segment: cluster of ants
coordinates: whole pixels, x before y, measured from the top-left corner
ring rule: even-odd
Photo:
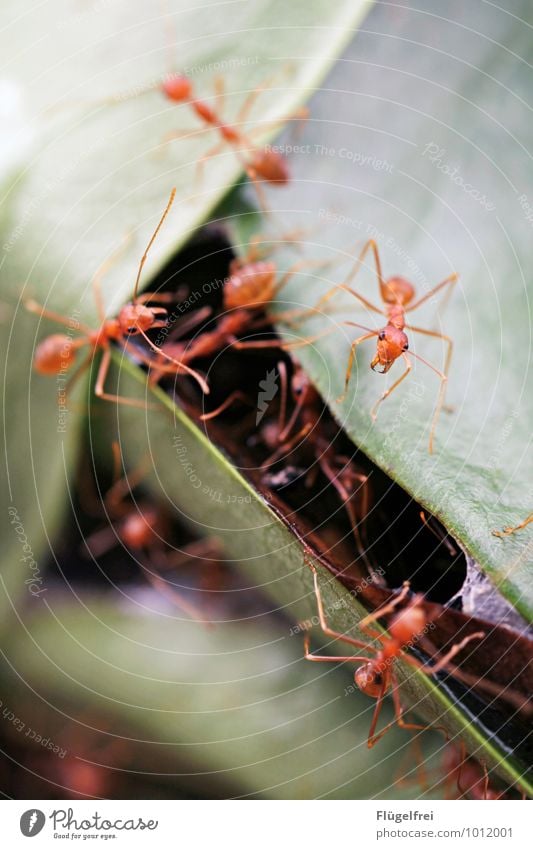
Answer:
[[[339,292],[347,293],[370,311],[384,317],[380,327],[370,328],[349,320],[342,323],[363,331],[351,344],[345,374],[344,398],[348,389],[358,348],[365,341],[376,340],[376,352],[369,366],[378,373],[386,374],[397,360],[403,362],[404,371],[379,397],[370,414],[374,420],[381,404],[410,374],[413,357],[428,366],[439,378],[440,386],[429,434],[428,452],[433,453],[436,427],[444,402],[453,345],[449,336],[410,324],[407,316],[438,293],[451,290],[458,277],[452,274],[418,298],[413,284],[401,276],[384,277],[377,245],[372,239],[364,245],[345,280],[329,288],[313,308],[277,312],[271,309],[280,293],[292,276],[312,263],[297,261],[281,276],[273,259],[263,257],[254,245],[247,256],[233,260],[222,291],[222,311],[216,322],[186,340],[187,331],[202,325],[210,310],[205,307],[175,326],[159,346],[150,332],[167,327],[169,306],[178,296],[170,292],[139,294],[141,275],[151,248],[171,208],[176,192],[172,190],[168,203],[140,261],[131,299],[113,318],[107,318],[99,283],[110,262],[104,263],[92,280],[99,321],[98,328],[81,325],[78,338],[59,332],[45,338],[35,349],[34,369],[47,376],[70,370],[76,377],[91,365],[98,351],[103,353],[93,389],[100,399],[133,406],[146,406],[142,401],[111,393],[105,388],[115,344],[147,368],[149,382],[152,386],[169,377],[192,381],[205,398],[211,392],[208,378],[195,366],[199,361],[229,347],[238,350],[275,346],[287,357],[298,347],[313,343],[319,337],[309,337],[287,344],[278,338],[249,340],[249,335],[278,321],[295,327],[320,310]],[[404,721],[394,663],[399,659],[430,677],[450,669],[451,661],[471,642],[485,637],[481,631],[462,639],[432,663],[423,663],[408,652],[429,624],[422,595],[411,595],[409,583],[390,601],[357,623],[364,640],[333,631],[327,622],[316,570],[310,563],[321,628],[324,633],[366,653],[360,655],[322,656],[312,653],[306,636],[304,657],[313,662],[356,662],[355,682],[360,691],[377,700],[368,737],[368,747],[375,745],[393,724],[416,731],[426,726]],[[309,453],[337,493],[346,511],[358,550],[364,551],[360,524],[367,511],[367,478],[345,457],[336,453],[319,417],[323,401],[297,361],[291,360],[290,378],[285,367],[279,366],[283,385],[278,419],[262,429],[262,438],[269,452],[262,468],[270,469],[297,446]],[[223,144],[232,147],[264,204],[262,184],[283,185],[289,180],[289,168],[281,153],[255,146],[250,135],[237,128],[244,122],[261,88],[255,89],[246,100],[234,124],[228,124],[210,104],[195,97],[190,79],[174,73],[165,79],[161,90],[172,102],[188,104],[195,116],[218,135],[217,146],[206,155],[213,156]],[[107,511],[115,527],[114,538],[134,552],[162,552],[158,513],[148,504],[131,512],[124,497],[132,489],[132,480],[116,481],[106,498]],[[477,798],[502,798],[504,793],[491,787],[486,768],[451,746],[445,765],[448,774],[455,774],[461,795]],[[436,338],[447,346],[443,370],[409,349],[410,333]],[[381,304],[375,305],[354,288],[353,281],[370,252],[374,262]],[[206,422],[216,418],[234,404],[248,401],[237,388],[219,405],[200,417]],[[383,699],[390,692],[394,702],[394,721],[377,731]],[[26,308],[63,326],[69,326],[69,319],[29,300]],[[92,541],[96,554],[112,543],[107,533]],[[499,535],[515,534],[533,520],[532,516],[515,527],[495,532]],[[359,512],[353,506],[354,490],[362,490]],[[385,616],[388,635],[377,629],[374,624]],[[168,586],[153,571],[153,581],[160,590]],[[87,354],[75,373],[78,351],[85,349]],[[142,337],[144,348],[136,343]],[[289,400],[293,411],[288,415]]]

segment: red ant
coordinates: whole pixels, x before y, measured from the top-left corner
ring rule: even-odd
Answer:
[[[522,522],[515,526],[511,526],[507,527],[502,530],[493,530],[492,534],[497,537],[502,538],[509,536],[521,530],[530,524],[533,520],[533,512]]]
[[[195,560],[215,562],[222,558],[221,546],[216,539],[206,539],[191,543],[179,551],[173,550],[165,541],[170,531],[168,517],[154,504],[145,500],[125,501],[128,497],[133,499],[133,491],[146,475],[147,470],[143,464],[128,475],[119,479],[119,471],[122,460],[118,443],[114,442],[112,447],[114,458],[114,483],[106,493],[103,504],[106,517],[111,520],[111,525],[93,533],[84,542],[92,557],[98,558],[119,544],[136,556],[148,558],[148,567],[143,569],[143,574],[152,586],[167,597],[195,619],[205,621],[205,617],[191,604],[184,599],[160,573],[162,568],[166,571],[177,568]]]
[[[222,108],[216,109],[207,102],[196,96],[192,80],[186,75],[173,71],[166,74],[162,81],[137,91],[132,95],[105,98],[98,102],[104,105],[114,105],[132,97],[137,97],[157,90],[171,103],[188,105],[192,112],[207,128],[216,131],[220,140],[201,159],[199,166],[218,154],[227,144],[232,148],[249,179],[253,182],[264,210],[267,209],[260,186],[260,180],[276,187],[286,185],[290,179],[290,173],[284,156],[279,152],[270,148],[258,149],[254,143],[254,137],[265,133],[268,128],[283,126],[284,120],[304,120],[308,115],[308,111],[304,106],[284,119],[278,119],[262,124],[254,130],[246,133],[237,127],[245,123],[257,97],[270,85],[270,79],[259,85],[248,94],[236,115],[232,125],[227,123],[222,116]],[[222,77],[216,77],[215,82],[215,97],[221,104],[225,97],[225,85]],[[167,134],[164,139],[163,145],[177,138],[189,135],[190,131],[181,130]]]
[[[134,406],[146,406],[143,402],[108,393],[104,388],[111,361],[111,342],[122,342],[127,349],[130,336],[141,335],[153,351],[196,379],[204,392],[210,392],[207,383],[197,372],[174,359],[153,343],[147,335],[147,331],[166,326],[167,308],[146,306],[150,300],[168,300],[173,296],[148,294],[137,296],[141,273],[149,252],[170,209],[177,191],[173,189],[166,207],[141,259],[135,282],[132,301],[121,308],[116,318],[106,319],[100,287],[101,277],[114,261],[115,255],[105,262],[96,273],[92,282],[95,301],[101,325],[95,330],[83,324],[78,325],[84,335],[74,339],[65,334],[52,334],[39,343],[34,354],[34,367],[37,372],[46,375],[58,374],[73,368],[77,350],[88,345],[91,351],[77,373],[76,378],[91,364],[98,349],[102,349],[103,353],[95,384],[95,394],[100,398]],[[68,318],[45,308],[32,300],[28,300],[25,305],[28,310],[63,325],[71,326]],[[134,355],[148,365],[153,360],[136,349]]]
[[[426,790],[436,790],[440,785],[444,787],[445,798],[449,799],[458,798],[465,798],[478,801],[483,800],[498,800],[509,798],[509,790],[497,789],[491,782],[486,765],[472,756],[467,756],[465,744],[462,740],[460,745],[450,744],[446,745],[443,752],[441,766],[436,770],[426,771],[423,761],[418,739],[414,739],[411,745],[415,747],[415,758],[418,763],[416,785],[422,784]],[[401,785],[411,783],[411,779],[402,778],[397,782]],[[412,773],[412,754],[410,760],[410,770]]]
[[[426,730],[427,726],[405,721],[399,695],[398,681],[393,667],[394,661],[400,658],[416,669],[431,677],[447,667],[451,660],[473,640],[485,638],[484,632],[473,633],[457,643],[433,665],[423,664],[405,651],[423,636],[429,624],[424,609],[423,596],[415,595],[402,610],[396,612],[398,606],[404,602],[409,593],[409,583],[405,582],[402,589],[396,598],[358,622],[358,629],[371,639],[379,641],[379,648],[369,643],[332,630],[327,623],[316,569],[308,563],[312,571],[320,624],[325,634],[360,649],[375,653],[375,657],[361,656],[321,656],[312,654],[309,649],[310,641],[309,634],[305,638],[305,659],[317,662],[357,662],[362,664],[356,669],[354,677],[355,683],[362,692],[377,700],[369,732],[367,744],[369,748],[373,747],[394,724],[409,730]],[[376,729],[385,696],[390,688],[393,699],[395,718],[376,734]],[[382,617],[394,614],[388,625],[389,637],[368,626]]]
[[[212,108],[208,103],[195,97],[192,82],[189,78],[177,73],[169,73],[161,85],[161,91],[171,102],[188,104],[195,115],[208,127],[215,129],[220,134],[220,141],[203,156],[202,163],[218,154],[225,144],[230,145],[235,151],[246,173],[259,191],[258,181],[261,180],[273,185],[286,185],[290,178],[288,167],[282,154],[271,149],[254,149],[251,139],[256,131],[246,134],[235,127],[244,123],[258,95],[267,87],[268,83],[264,83],[252,91],[245,100],[235,118],[234,124],[230,125],[223,120],[221,113]],[[218,98],[224,98],[224,86],[222,78],[217,78],[215,82],[215,93]],[[184,131],[167,135],[165,142],[184,135]],[[303,118],[307,116],[307,109],[300,109],[293,117]],[[247,158],[240,153],[243,147],[249,148],[252,152]],[[265,124],[257,129],[262,135],[265,131]],[[282,124],[281,120],[272,122],[274,126]]]
[[[364,341],[377,337],[377,351],[370,364],[372,369],[382,374],[387,373],[398,358],[403,358],[406,368],[402,374],[381,396],[371,410],[371,419],[376,420],[379,405],[398,387],[412,369],[411,356],[423,362],[439,376],[441,384],[429,434],[429,453],[433,452],[434,433],[444,400],[453,347],[451,338],[436,331],[432,331],[406,324],[406,313],[415,310],[446,286],[455,284],[458,278],[456,272],[446,278],[421,297],[413,301],[416,288],[407,280],[399,275],[384,280],[377,244],[370,239],[364,246],[344,282],[331,288],[308,314],[318,309],[340,290],[348,292],[369,309],[386,317],[387,325],[374,330],[352,321],[346,321],[342,324],[362,329],[366,332],[352,342],[346,370],[344,392],[336,401],[341,403],[346,396],[352,372],[356,349]],[[384,308],[377,307],[348,285],[357,274],[369,249],[373,252],[380,293]],[[442,372],[419,355],[410,351],[408,357],[409,342],[406,330],[443,340],[447,347],[444,368]],[[286,345],[288,350],[310,343],[331,332],[333,328],[315,337]]]
[[[279,346],[279,341],[240,342],[238,338],[243,332],[255,330],[266,323],[270,323],[271,318],[255,321],[256,316],[263,312],[290,280],[291,276],[306,267],[327,265],[326,263],[309,260],[301,260],[293,264],[278,281],[276,263],[259,259],[257,245],[253,244],[245,256],[233,259],[229,268],[229,274],[224,283],[222,308],[224,313],[213,330],[203,332],[189,342],[166,342],[160,350],[162,354],[169,352],[173,361],[178,363],[178,368],[164,363],[152,363],[151,382],[156,382],[166,374],[179,373],[181,367],[199,358],[213,355],[228,345],[240,348]],[[219,414],[237,399],[243,400],[243,394],[237,391],[231,394],[220,407],[201,418],[206,419],[212,418]],[[276,320],[290,319],[301,310],[290,310],[276,315]]]

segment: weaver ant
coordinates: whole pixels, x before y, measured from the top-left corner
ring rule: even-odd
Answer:
[[[148,564],[142,569],[145,579],[157,590],[195,619],[205,621],[205,617],[174,588],[171,582],[164,578],[160,573],[176,569],[195,560],[214,562],[222,557],[221,547],[216,539],[203,539],[189,544],[176,551],[165,541],[170,535],[170,518],[150,500],[134,498],[134,491],[142,481],[148,471],[145,464],[141,463],[138,468],[123,477],[119,477],[122,458],[118,442],[113,442],[112,446],[114,461],[113,483],[105,495],[102,506],[110,525],[94,532],[83,541],[92,558],[98,558],[119,545]]]
[[[221,111],[216,110],[205,101],[195,97],[192,81],[186,76],[176,73],[169,73],[159,88],[167,99],[175,103],[183,103],[188,105],[196,116],[209,128],[214,129],[220,136],[220,141],[206,153],[199,164],[203,165],[207,160],[217,155],[227,143],[234,150],[245,172],[256,188],[264,209],[265,206],[258,181],[263,181],[273,186],[286,185],[290,179],[289,170],[285,159],[282,154],[270,148],[259,149],[254,147],[252,140],[256,134],[264,134],[267,125],[264,124],[246,134],[236,127],[244,123],[257,97],[268,85],[267,81],[248,94],[231,125],[223,120]],[[220,101],[225,97],[224,80],[219,76],[215,81],[215,95]],[[289,118],[304,119],[308,114],[306,108],[302,108]],[[183,131],[168,134],[165,138],[166,143],[187,133]],[[279,119],[272,122],[272,126],[282,125],[283,121]],[[242,148],[248,148],[248,155],[243,155]]]
[[[227,144],[233,150],[245,172],[256,188],[263,210],[267,210],[260,184],[264,182],[274,186],[284,186],[291,180],[286,158],[279,152],[267,147],[261,149],[255,146],[255,136],[263,136],[268,129],[283,126],[285,120],[304,120],[308,115],[308,109],[302,107],[286,117],[263,123],[251,131],[245,132],[238,128],[246,123],[256,100],[271,84],[272,78],[267,79],[248,93],[231,124],[224,120],[223,114],[226,91],[223,77],[217,76],[214,81],[214,96],[218,103],[217,109],[204,99],[197,98],[192,79],[187,75],[171,70],[160,81],[136,90],[133,94],[119,95],[96,101],[100,105],[115,105],[124,101],[157,91],[173,104],[182,104],[188,107],[192,113],[206,128],[215,131],[220,140],[202,156],[197,166],[202,167],[207,160],[219,154]],[[163,146],[176,139],[189,135],[191,131],[182,130],[168,133],[163,140]]]
[[[94,297],[101,325],[97,331],[83,324],[78,325],[84,336],[73,338],[66,334],[52,334],[39,343],[35,351],[33,366],[36,371],[47,376],[66,372],[74,366],[77,350],[89,345],[90,351],[75,377],[79,376],[91,364],[98,349],[104,351],[95,383],[95,394],[100,398],[133,406],[146,406],[143,402],[108,393],[104,388],[111,361],[111,342],[120,342],[129,350],[128,341],[131,336],[141,335],[150,348],[160,357],[164,358],[195,378],[205,393],[210,391],[205,380],[194,370],[176,360],[153,343],[147,335],[147,331],[166,326],[167,308],[147,306],[147,302],[155,300],[164,301],[174,297],[164,294],[153,294],[137,295],[142,270],[150,250],[174,201],[177,190],[173,189],[165,209],[140,261],[134,287],[132,300],[121,308],[116,318],[106,319],[100,286],[102,276],[116,259],[116,254],[100,266],[92,281]],[[28,310],[63,325],[70,326],[71,322],[67,317],[51,311],[30,299],[24,304]],[[152,358],[135,349],[135,356],[148,365],[152,362]]]
[[[502,538],[509,536],[523,529],[530,524],[533,520],[533,512],[524,520],[516,526],[511,526],[507,527],[502,530],[493,530],[492,534],[497,537]]]
[[[444,787],[445,799],[464,798],[477,801],[486,800],[499,800],[512,797],[509,792],[514,788],[498,789],[491,781],[486,764],[467,754],[465,745],[462,740],[459,745],[450,743],[445,746],[439,768],[426,771],[418,740],[414,739],[411,745],[415,747],[415,759],[417,763],[417,774],[416,785],[421,784],[427,790],[434,790],[440,787]],[[402,778],[397,781],[400,785],[412,783],[410,779]],[[410,768],[412,761],[412,755],[410,761]]]
[[[402,374],[381,396],[371,410],[371,417],[375,421],[379,406],[400,384],[412,370],[411,356],[421,361],[437,374],[441,381],[437,402],[431,424],[429,439],[429,453],[433,452],[434,433],[444,400],[453,347],[452,338],[438,332],[406,324],[406,314],[415,310],[446,286],[455,284],[459,276],[455,272],[436,285],[427,293],[414,301],[415,287],[406,279],[397,275],[384,280],[377,244],[372,239],[367,241],[343,283],[335,285],[319,300],[314,308],[307,311],[308,316],[318,309],[339,291],[347,292],[357,299],[367,308],[386,317],[387,325],[374,330],[352,321],[344,321],[345,325],[362,329],[366,332],[352,342],[346,370],[344,391],[336,402],[341,403],[346,396],[351,376],[357,347],[364,341],[377,337],[377,351],[370,365],[374,371],[385,375],[400,356],[404,361],[406,368]],[[369,249],[373,254],[383,308],[376,306],[348,285],[357,274]],[[447,346],[444,369],[440,370],[418,354],[409,351],[409,342],[406,330],[442,340]],[[308,344],[333,331],[329,329],[317,337],[286,345],[287,350]]]
[[[354,681],[358,688],[376,702],[367,742],[369,748],[373,747],[394,724],[409,730],[426,730],[428,726],[404,721],[398,683],[394,669],[394,661],[400,658],[413,667],[429,676],[433,676],[447,667],[451,660],[473,640],[484,638],[485,632],[476,632],[459,641],[432,665],[422,663],[405,651],[412,646],[424,635],[429,624],[424,609],[423,596],[415,595],[402,610],[397,612],[397,607],[406,600],[410,591],[409,583],[405,582],[397,597],[358,622],[358,629],[371,639],[379,642],[379,648],[369,643],[335,631],[327,623],[316,569],[312,564],[308,564],[312,570],[320,624],[325,634],[360,649],[375,653],[373,658],[363,655],[339,656],[322,656],[312,654],[309,649],[311,639],[306,635],[304,645],[306,659],[316,662],[356,662],[362,664],[355,670]],[[385,696],[390,689],[392,695],[395,718],[376,734],[376,729]],[[388,625],[389,637],[368,626],[380,618],[394,614]]]
[[[238,338],[243,332],[256,330],[266,323],[270,323],[270,318],[256,320],[257,316],[262,313],[286,285],[294,274],[306,267],[324,266],[328,263],[309,260],[296,261],[277,281],[277,267],[274,262],[261,259],[257,245],[253,243],[245,256],[233,259],[230,264],[228,276],[224,283],[222,308],[224,313],[218,320],[214,329],[204,331],[192,340],[185,342],[165,342],[160,351],[164,355],[168,352],[173,362],[177,362],[177,367],[153,360],[150,381],[154,383],[166,374],[179,373],[181,367],[199,358],[211,356],[230,344],[237,349],[250,348],[280,347],[279,340],[241,342]],[[219,408],[203,416],[203,420],[213,418],[237,400],[243,400],[243,394],[238,391],[231,394]],[[298,310],[291,310],[276,315],[276,320],[293,317]]]

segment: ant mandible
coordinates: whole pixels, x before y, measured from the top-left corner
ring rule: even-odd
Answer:
[[[99,398],[133,406],[146,406],[144,402],[105,392],[105,382],[111,362],[111,342],[122,342],[127,349],[130,336],[141,335],[153,351],[196,379],[204,392],[208,394],[209,388],[203,377],[185,364],[177,361],[153,343],[147,335],[147,331],[166,326],[167,308],[146,306],[150,300],[168,301],[174,296],[166,294],[155,295],[151,293],[138,296],[138,290],[141,274],[149,252],[174,201],[177,190],[173,189],[163,214],[146,248],[139,265],[131,302],[122,307],[116,318],[106,319],[100,287],[100,279],[116,258],[116,253],[99,268],[92,281],[94,297],[101,325],[97,331],[82,323],[78,326],[84,335],[74,339],[66,334],[52,334],[39,343],[34,353],[34,369],[41,374],[52,375],[69,370],[74,366],[77,350],[89,345],[90,352],[75,376],[79,376],[91,364],[98,349],[102,349],[103,353],[95,384],[95,393]],[[24,304],[28,310],[63,325],[70,326],[70,321],[67,317],[49,310],[30,299]],[[135,349],[135,356],[148,365],[152,362],[152,358]]]
[[[406,652],[425,633],[428,623],[422,595],[415,595],[401,611],[397,612],[397,607],[405,601],[410,591],[409,583],[405,582],[397,597],[357,623],[358,629],[371,639],[379,641],[379,648],[370,643],[354,638],[331,629],[327,622],[315,567],[309,563],[312,570],[320,624],[325,634],[355,647],[376,654],[370,658],[364,655],[336,656],[322,656],[312,654],[309,649],[310,639],[307,633],[304,644],[306,659],[315,662],[357,662],[362,664],[355,670],[354,681],[358,688],[367,695],[377,700],[369,732],[367,744],[371,749],[395,724],[409,730],[426,730],[428,726],[404,721],[399,694],[399,686],[393,666],[395,661],[400,658],[411,666],[429,676],[433,676],[447,667],[451,660],[473,640],[485,638],[485,632],[474,632],[455,644],[432,666],[422,663]],[[385,696],[390,689],[392,695],[395,718],[376,734],[376,729]],[[394,613],[388,625],[389,637],[367,626],[380,618]]]
[[[384,280],[377,244],[371,239],[364,246],[344,282],[331,288],[307,314],[311,315],[339,291],[345,291],[357,299],[367,308],[386,317],[387,325],[374,330],[352,321],[344,321],[345,325],[362,329],[366,332],[352,342],[346,370],[344,391],[336,402],[341,403],[346,396],[352,372],[357,347],[362,343],[377,336],[377,351],[370,365],[374,371],[383,374],[388,372],[397,359],[402,358],[406,368],[400,376],[380,397],[371,410],[372,420],[376,419],[379,406],[398,387],[411,371],[412,365],[409,356],[421,361],[437,374],[441,382],[437,401],[431,422],[428,451],[433,454],[434,435],[439,416],[444,403],[445,392],[453,348],[453,343],[450,337],[435,331],[406,324],[406,313],[412,312],[445,287],[456,283],[458,276],[455,272],[433,287],[429,292],[415,300],[415,287],[406,279],[397,275]],[[384,307],[378,307],[354,290],[349,284],[357,274],[369,249],[373,253],[380,294]],[[409,350],[409,342],[406,330],[442,340],[447,346],[444,367],[442,371],[419,355]],[[315,341],[322,336],[329,334],[335,328],[331,328],[315,337],[286,345],[289,350]]]

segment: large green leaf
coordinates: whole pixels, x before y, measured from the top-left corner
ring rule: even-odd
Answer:
[[[150,749],[152,761],[144,768],[195,789],[203,799],[208,792],[243,797],[290,798],[398,798],[418,795],[422,791],[416,785],[403,789],[394,784],[407,762],[409,740],[393,731],[379,750],[367,751],[363,738],[368,706],[365,698],[343,698],[343,678],[336,670],[305,663],[301,649],[301,636],[293,636],[283,619],[217,623],[213,629],[181,620],[175,609],[146,594],[138,599],[138,612],[119,610],[114,602],[88,597],[75,604],[56,599],[31,620],[30,627],[10,648],[6,656],[15,673],[10,693],[15,694],[22,720],[30,725],[30,711],[40,707],[38,731],[56,741],[69,718],[82,712],[82,724],[94,727],[100,715],[109,717],[99,743],[114,739],[129,750],[128,769],[140,772],[135,760],[135,742]],[[69,746],[69,758],[84,757],[73,742]],[[155,615],[148,610],[155,604],[159,611]]]
[[[529,620],[533,611],[531,542],[533,526],[501,540],[492,535],[493,530],[515,525],[532,513],[532,453],[530,449],[532,409],[530,300],[532,295],[531,176],[532,128],[529,105],[532,78],[531,3],[513,2],[513,15],[498,7],[451,2],[444,11],[436,3],[375,7],[362,33],[311,104],[312,120],[305,135],[306,151],[294,157],[295,179],[283,197],[287,227],[320,225],[320,234],[309,237],[308,254],[345,259],[345,266],[331,271],[331,281],[340,282],[349,269],[349,262],[371,235],[378,241],[385,275],[402,274],[413,281],[420,295],[455,270],[461,278],[445,312],[436,314],[437,298],[408,317],[414,325],[448,332],[455,344],[446,401],[454,408],[443,413],[437,428],[434,455],[428,453],[429,425],[438,390],[438,378],[416,359],[411,376],[382,404],[375,424],[369,412],[383,390],[402,373],[401,361],[385,378],[369,370],[376,341],[360,346],[349,392],[343,404],[335,401],[342,393],[350,342],[364,331],[341,325],[330,336],[296,352],[340,423],[367,455],[442,521],[508,599]],[[349,296],[331,302],[346,306],[345,315],[321,316],[306,323],[304,335],[316,335],[345,318],[375,329],[385,322]],[[331,283],[298,276],[283,293],[283,302],[314,305]],[[444,345],[411,332],[410,349],[443,367]],[[376,276],[370,259],[353,284],[361,294],[379,304]]]
[[[172,106],[157,91],[108,106],[95,105],[98,98],[127,95],[164,77],[169,57],[166,29],[174,30],[171,53],[177,65],[189,72],[200,96],[212,96],[214,75],[222,71],[228,84],[227,113],[230,120],[247,94],[274,72],[278,75],[260,96],[251,117],[252,124],[286,118],[307,96],[346,41],[369,4],[345,2],[332,6],[324,0],[301,4],[251,2],[235,6],[195,7],[181,1],[168,4],[169,13],[159,14],[140,0],[103,10],[74,10],[58,0],[32,7],[31,15],[19,15],[19,5],[10,1],[4,9],[2,111],[10,130],[0,147],[0,175],[3,181],[0,229],[2,297],[9,302],[1,317],[5,440],[3,456],[7,465],[1,559],[8,603],[29,572],[18,560],[19,542],[6,518],[8,506],[17,510],[35,559],[39,564],[47,534],[53,540],[59,517],[67,501],[69,469],[78,439],[78,419],[73,398],[63,421],[58,418],[56,381],[30,377],[37,321],[26,314],[19,299],[32,297],[72,319],[73,329],[76,321],[94,322],[96,317],[90,282],[98,266],[130,234],[131,238],[119,263],[109,270],[104,294],[110,313],[130,296],[139,256],[174,184],[178,191],[173,211],[149,261],[151,271],[190,236],[237,178],[241,166],[228,150],[207,164],[202,182],[196,181],[196,162],[213,145],[213,133],[198,130],[157,153],[166,132],[193,124],[187,108]],[[54,332],[49,322],[42,322],[40,334]]]
[[[117,407],[115,424],[130,468],[140,455],[152,456],[152,481],[147,480],[159,501],[168,504],[180,518],[204,534],[214,534],[222,540],[229,556],[236,560],[252,587],[268,594],[275,606],[293,619],[317,621],[312,579],[301,541],[221,453],[161,389],[151,390],[161,402],[161,408],[148,407],[144,412],[134,408]],[[398,663],[403,699],[431,722],[445,728],[451,740],[463,739],[470,751],[487,763],[510,783],[532,790],[527,774],[528,766],[509,755],[509,743],[501,741],[475,720],[468,706],[461,705],[448,688],[405,663]],[[324,601],[330,623],[339,632],[357,634],[357,622],[365,612],[355,593],[349,592],[335,579],[324,580],[328,572],[316,563],[320,571]],[[117,354],[116,360],[121,363],[118,387],[129,396],[147,399],[145,375]],[[323,649],[334,654],[340,653],[331,641]]]

